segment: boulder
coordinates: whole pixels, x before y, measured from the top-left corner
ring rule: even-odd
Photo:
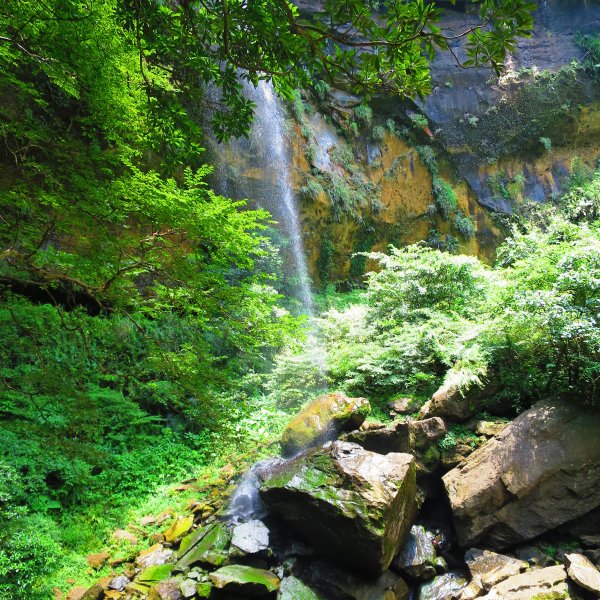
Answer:
[[[436,417],[419,421],[409,420],[395,423],[386,427],[373,430],[361,431],[356,431],[348,434],[345,438],[349,442],[357,443],[367,450],[384,454],[391,452],[406,452],[410,453],[420,451],[430,446],[447,434],[447,429],[443,419]]]
[[[431,399],[422,407],[418,415],[419,420],[436,416],[444,418],[454,422],[463,422],[482,410],[486,405],[486,401],[499,391],[500,387],[494,383],[488,383],[482,387],[474,386],[464,392],[454,383],[444,383],[433,395]]]
[[[466,461],[445,475],[443,481],[450,502],[459,544],[464,547],[481,543],[491,549],[499,549],[534,538],[600,506],[600,445],[597,440],[600,429],[600,415],[563,401],[551,402],[541,402],[522,414],[505,428],[502,433],[471,454]]]
[[[410,414],[416,412],[418,401],[412,398],[408,397],[401,398],[397,398],[391,401],[388,405],[392,414],[398,414],[403,415]]]
[[[378,575],[387,568],[405,540],[415,514],[416,477],[415,460],[410,454],[393,453],[382,455],[367,451],[357,444],[337,441],[328,443],[320,449],[292,460],[278,473],[267,479],[260,488],[261,497],[268,507],[290,525],[297,535],[321,553],[360,571]]]
[[[461,574],[455,573],[449,573],[435,577],[430,581],[422,584],[419,590],[418,600],[450,600],[459,597],[462,589],[467,585],[467,581]]]
[[[413,525],[402,550],[393,563],[394,569],[398,570],[415,579],[428,579],[436,575],[436,552],[431,538],[422,525]]]
[[[272,596],[277,590],[280,584],[280,580],[276,575],[269,571],[248,566],[242,565],[230,565],[221,568],[211,574],[209,577],[214,587],[220,590],[245,597],[266,596]]]
[[[411,453],[410,445],[409,422],[398,422],[379,429],[362,431],[354,431],[343,437],[343,439],[349,442],[358,444],[366,450],[383,454],[387,454],[391,452]]]
[[[600,596],[600,573],[593,563],[583,555],[571,553],[566,555],[567,572],[570,578],[580,587],[593,593],[597,596]]]
[[[142,552],[138,555],[135,562],[141,568],[173,562],[175,558],[175,552],[170,549],[164,548],[162,544],[155,544]]]
[[[541,569],[534,569],[518,575],[513,576],[493,586],[487,594],[481,597],[481,600],[531,600],[535,598],[568,598],[567,574],[562,564]]]
[[[468,551],[465,556],[465,561],[473,578],[478,580],[484,589],[488,590],[498,583],[512,576],[520,573],[528,568],[528,563],[518,559],[489,551],[473,548]]]
[[[261,520],[253,520],[234,527],[232,531],[231,548],[230,554],[232,553],[246,555],[258,554],[267,550],[269,546],[269,530]]]
[[[288,425],[282,434],[281,445],[283,454],[289,456],[293,455],[300,451],[336,437],[342,432],[354,430],[361,426],[371,409],[369,402],[363,398],[350,398],[341,393],[329,393],[315,399],[306,406]]]

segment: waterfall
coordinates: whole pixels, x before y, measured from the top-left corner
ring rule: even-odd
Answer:
[[[256,104],[255,119],[253,133],[262,143],[262,147],[266,150],[265,157],[275,170],[275,182],[283,211],[283,226],[290,239],[292,254],[295,270],[299,283],[299,298],[306,313],[311,316],[315,313],[302,236],[301,227],[294,191],[292,185],[292,161],[286,142],[284,131],[285,115],[280,102],[275,93],[272,84],[261,81],[257,88],[250,88],[252,98]]]
[[[282,231],[289,240],[291,265],[297,283],[295,296],[300,303],[304,312],[310,317],[314,315],[314,305],[310,280],[302,236],[302,231],[292,177],[293,173],[292,155],[286,139],[286,126],[284,109],[271,84],[261,80],[256,88],[244,80],[244,95],[255,103],[254,121],[249,139],[234,139],[219,147],[221,158],[217,175],[218,179],[217,186],[220,192],[228,196],[248,197],[259,206],[268,210],[279,223]],[[252,181],[245,177],[242,186],[239,174],[234,170],[241,165],[259,168],[262,176],[260,181]]]

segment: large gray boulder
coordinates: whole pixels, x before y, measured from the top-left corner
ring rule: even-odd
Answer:
[[[361,572],[375,575],[383,572],[390,564],[405,540],[415,515],[416,473],[414,457],[408,454],[394,453],[383,455],[367,451],[353,443],[336,441],[308,454],[292,460],[278,473],[266,480],[260,488],[260,495],[266,505],[292,527],[299,537],[312,546],[320,553]]]
[[[434,417],[440,417],[455,422],[461,422],[465,421],[485,408],[488,400],[500,390],[500,386],[493,382],[488,383],[481,387],[475,385],[465,391],[460,388],[456,383],[449,382],[443,384],[433,395],[431,399],[423,405],[418,415],[418,419],[426,419]]]
[[[443,481],[451,506],[460,545],[464,547],[480,544],[492,549],[501,549],[509,545],[529,540],[564,523],[587,513],[600,505],[600,415],[564,401],[550,402],[541,402],[522,414],[504,429],[502,433],[469,456],[463,463],[445,475]]]

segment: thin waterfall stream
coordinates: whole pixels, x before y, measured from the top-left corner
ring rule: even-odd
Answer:
[[[239,156],[250,152],[265,175],[265,180],[273,183],[253,198],[252,190],[243,189],[236,180],[236,193],[244,197],[251,197],[260,206],[269,210],[279,222],[282,230],[289,240],[291,253],[291,266],[297,286],[296,295],[304,313],[309,318],[306,345],[315,364],[323,374],[326,368],[326,355],[314,330],[315,309],[307,261],[302,236],[302,230],[296,196],[293,185],[293,166],[291,153],[286,135],[286,117],[284,109],[271,83],[261,81],[256,88],[244,82],[245,95],[255,102],[254,122],[249,140],[232,140],[226,147],[228,151]],[[286,459],[276,457],[257,462],[240,480],[230,499],[224,518],[233,524],[239,524],[265,516],[258,489],[264,476],[285,463]],[[222,174],[220,180],[222,189],[228,194],[233,190]]]

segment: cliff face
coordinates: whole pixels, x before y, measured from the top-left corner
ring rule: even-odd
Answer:
[[[479,256],[492,262],[497,245],[503,239],[502,215],[522,211],[529,201],[540,203],[559,195],[572,169],[593,169],[600,154],[600,86],[574,60],[582,61],[583,53],[576,43],[576,34],[600,31],[600,4],[555,1],[539,4],[533,38],[522,40],[508,61],[506,73],[499,79],[488,69],[462,69],[448,52],[440,55],[432,65],[433,94],[420,103],[388,97],[375,97],[365,109],[362,99],[318,83],[291,104],[288,131],[294,185],[311,276],[314,282],[359,282],[370,265],[364,256],[354,254],[423,240],[432,245]],[[257,139],[247,144],[235,144],[221,154],[221,186],[225,192],[244,197],[271,210],[276,219],[286,218],[279,209],[272,184],[279,170],[259,159]],[[466,30],[474,18],[467,11],[446,11],[442,26],[450,36]],[[308,2],[300,8],[318,13],[318,3]],[[463,51],[459,40],[453,50],[459,57]]]

